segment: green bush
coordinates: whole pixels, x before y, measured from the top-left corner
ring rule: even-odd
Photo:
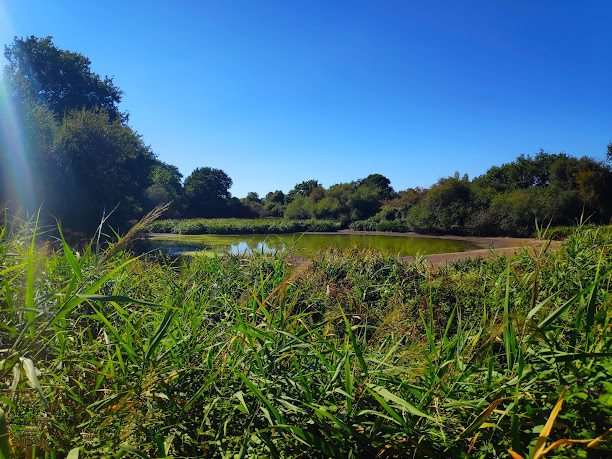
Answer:
[[[373,220],[359,220],[354,222],[350,223],[349,227],[351,230],[360,231],[376,231],[377,229],[378,222]]]
[[[396,220],[394,221],[382,221],[378,224],[376,228],[378,231],[401,232],[405,232],[410,231],[409,227],[406,221],[402,220]]]
[[[389,220],[377,221],[373,219],[369,219],[367,220],[361,220],[353,222],[349,225],[349,228],[356,231],[374,231],[397,232],[406,232],[411,230],[406,221],[402,220]]]

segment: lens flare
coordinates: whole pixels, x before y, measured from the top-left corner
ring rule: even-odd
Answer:
[[[24,113],[13,101],[6,81],[3,77],[0,81],[0,175],[2,190],[2,206],[29,211],[33,211],[36,207],[31,164],[29,160],[30,156],[29,148],[24,130]]]
[[[36,210],[37,204],[34,189],[34,180],[30,158],[31,154],[27,139],[27,127],[26,118],[23,108],[19,106],[12,97],[10,87],[3,70],[0,76],[0,208],[10,207],[14,211],[19,210],[32,211]],[[8,45],[13,35],[13,29],[4,4],[0,0],[0,42]],[[0,67],[2,71],[7,63],[0,54]]]

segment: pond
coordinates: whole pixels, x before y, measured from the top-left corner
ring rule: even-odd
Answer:
[[[362,249],[377,249],[389,255],[409,256],[424,255],[439,253],[461,252],[478,248],[476,244],[462,240],[427,237],[413,237],[409,236],[332,233],[298,233],[280,235],[274,234],[206,235],[155,235],[146,240],[145,249],[154,251],[158,250],[167,255],[174,256],[187,255],[197,253],[207,254],[222,253],[228,253],[236,255],[249,254],[255,252],[271,253],[282,250],[289,250],[297,254],[306,256],[335,247],[341,249],[357,248]]]

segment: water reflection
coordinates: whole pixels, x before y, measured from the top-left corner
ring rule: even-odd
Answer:
[[[177,256],[198,253],[208,254],[221,253],[229,253],[235,255],[247,255],[254,252],[273,253],[285,250],[289,250],[301,255],[313,254],[333,247],[341,249],[375,249],[391,255],[425,255],[437,253],[459,252],[476,248],[474,244],[466,241],[451,239],[443,239],[427,237],[408,237],[388,235],[327,234],[303,233],[305,234],[273,235],[178,235],[154,237],[147,241],[147,250],[160,250],[164,255]]]

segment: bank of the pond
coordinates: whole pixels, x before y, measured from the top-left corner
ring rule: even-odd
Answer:
[[[359,231],[346,229],[348,230],[341,230],[332,234],[348,234],[373,235],[403,237],[419,237],[435,239],[452,240],[465,241],[477,245],[481,248],[501,249],[508,248],[529,246],[543,241],[532,238],[495,237],[469,236],[445,235],[435,235],[412,232],[397,232],[375,231]]]
[[[483,257],[515,255],[520,249],[532,247],[537,248],[549,243],[549,241],[532,238],[501,237],[468,236],[438,235],[424,234],[412,232],[364,231],[346,230],[342,230],[337,233],[348,234],[392,235],[399,237],[425,237],[435,239],[449,239],[468,242],[474,245],[472,249],[459,252],[453,252],[439,253],[427,255],[427,264],[434,266],[441,266],[454,261],[472,259]],[[414,261],[415,257],[406,255],[405,259],[409,261]],[[553,246],[559,243],[556,241],[552,241]]]
[[[393,232],[371,231],[342,230],[337,233],[350,234],[393,235],[399,237],[426,237],[436,239],[449,239],[468,242],[474,245],[474,248],[460,252],[450,252],[426,255],[427,264],[431,266],[443,266],[449,263],[462,260],[514,255],[523,248],[540,248],[546,244],[559,245],[558,241],[549,241],[540,239],[530,238],[496,237],[466,236],[442,235],[429,235],[413,232]],[[415,256],[405,256],[404,259],[408,261],[415,261]]]

